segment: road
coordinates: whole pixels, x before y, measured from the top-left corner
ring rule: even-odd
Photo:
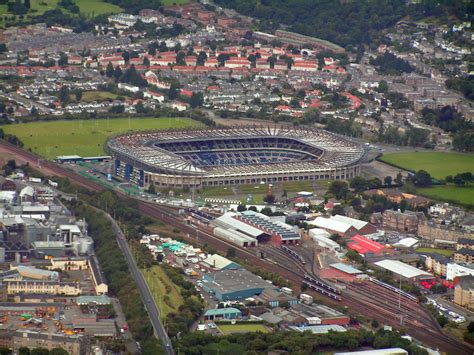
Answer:
[[[164,327],[160,320],[160,314],[152,295],[144,279],[133,258],[130,250],[123,234],[116,222],[110,215],[107,215],[112,223],[113,229],[117,237],[117,242],[125,257],[133,278],[136,282],[143,302],[155,331],[155,334],[161,341],[167,355],[174,355],[174,351],[172,347],[172,344]]]

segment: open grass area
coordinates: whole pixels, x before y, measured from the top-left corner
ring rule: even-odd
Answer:
[[[160,311],[160,314],[163,320],[169,312],[177,312],[179,308],[184,302],[180,292],[180,288],[171,281],[160,266],[155,265],[148,271],[141,270],[154,298],[156,304]]]
[[[70,155],[75,154],[83,156],[104,155],[103,146],[107,138],[111,135],[132,130],[164,129],[171,128],[180,128],[203,125],[201,123],[187,118],[174,118],[162,117],[160,118],[128,118],[112,119],[82,120],[69,120],[25,123],[0,126],[6,133],[13,134],[19,137],[24,143],[26,148],[30,148],[35,153],[48,159],[53,159],[59,155]]]
[[[83,92],[82,96],[81,101],[86,102],[98,101],[98,102],[111,100],[115,100],[119,95],[110,92],[104,91],[85,91],[87,92]]]
[[[224,334],[225,335],[235,333],[256,332],[269,333],[269,331],[264,325],[260,324],[244,324],[241,323],[237,324],[219,324],[218,327]]]
[[[417,188],[417,193],[423,196],[437,200],[458,203],[468,206],[474,206],[474,186],[457,187],[453,185],[441,185],[439,186],[433,186],[429,188]]]
[[[79,8],[81,14],[91,17],[103,14],[122,12],[122,10],[119,6],[100,0],[76,0],[74,1]],[[42,15],[44,12],[58,8],[64,13],[70,13],[64,8],[58,6],[59,0],[31,0],[31,7],[29,12],[24,17]],[[0,7],[0,16],[8,15],[10,17],[15,15],[8,13],[8,8],[6,4],[2,4]],[[0,18],[0,24],[4,19]],[[19,16],[16,16],[18,21]]]
[[[431,253],[438,254],[449,257],[453,255],[454,251],[445,249],[433,248],[418,248],[417,247],[416,252],[421,253]]]
[[[438,179],[443,179],[449,175],[455,175],[462,172],[474,172],[474,154],[431,152],[411,152],[409,153],[393,153],[385,154],[379,158],[382,161],[407,170],[417,171],[421,169],[428,171],[432,176]]]
[[[180,5],[185,4],[189,2],[189,0],[161,0],[161,4],[164,6],[176,5]]]
[[[75,0],[75,2],[79,8],[81,13],[87,16],[92,17],[103,14],[114,13],[118,13],[122,11],[120,7],[111,3],[99,0]]]

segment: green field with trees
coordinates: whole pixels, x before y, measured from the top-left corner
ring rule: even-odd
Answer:
[[[258,29],[262,31],[271,31],[282,25],[286,25],[288,30],[306,35],[318,37],[335,43],[346,48],[359,46],[363,43],[370,43],[381,39],[383,29],[390,27],[403,18],[408,16],[415,20],[421,19],[432,16],[437,18],[451,16],[469,20],[469,2],[445,2],[425,1],[407,4],[404,0],[354,1],[325,1],[303,0],[274,0],[270,1],[252,0],[216,0],[215,3],[221,6],[232,8],[243,14],[261,19]]]
[[[163,117],[155,118],[143,118],[135,117],[133,118],[107,119],[75,120],[47,121],[16,124],[0,126],[6,134],[11,134],[17,136],[24,144],[25,148],[29,149],[33,152],[48,159],[53,159],[59,155],[71,155],[75,154],[83,156],[95,156],[104,154],[103,147],[107,137],[122,132],[126,132],[132,130],[139,130],[162,129],[192,127],[202,125],[198,122],[187,118],[178,117],[178,118]]]
[[[474,155],[455,153],[431,152],[410,152],[406,153],[388,153],[379,158],[381,161],[406,170],[417,171],[421,169],[425,170],[437,179],[444,179],[446,176],[464,172],[474,172]]]
[[[466,206],[474,206],[474,186],[470,186],[458,187],[451,185],[441,185],[437,186],[433,186],[428,188],[417,188],[415,192],[423,196],[437,200],[450,202],[455,203],[459,203]]]

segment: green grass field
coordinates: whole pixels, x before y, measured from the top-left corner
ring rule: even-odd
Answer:
[[[237,324],[219,324],[218,327],[224,334],[225,335],[235,333],[256,332],[269,333],[269,331],[266,327],[261,324],[244,324],[241,323]]]
[[[433,186],[429,188],[417,188],[417,193],[423,196],[437,200],[445,201],[449,202],[458,203],[469,206],[474,206],[474,186],[457,187],[453,185],[442,185],[440,186]]]
[[[449,175],[455,175],[462,172],[474,172],[474,155],[472,154],[451,153],[435,152],[413,152],[409,153],[394,153],[384,154],[380,159],[380,160],[404,169],[416,171],[422,169],[427,171],[434,177],[438,179],[443,179]]]
[[[177,312],[179,308],[184,302],[182,296],[181,296],[179,287],[172,282],[160,266],[154,265],[151,270],[146,271],[142,270],[146,282],[152,293],[157,306],[159,308],[162,319],[165,319],[167,314],[173,312]]]
[[[30,148],[35,153],[48,159],[53,159],[59,155],[70,155],[75,154],[85,156],[104,155],[103,146],[107,138],[114,134],[131,130],[142,130],[176,128],[181,128],[202,125],[198,122],[185,118],[172,118],[162,117],[160,118],[130,118],[90,120],[80,120],[37,122],[0,126],[6,133],[13,134],[19,137],[24,143],[26,148]]]
[[[75,2],[79,8],[81,13],[87,16],[93,17],[99,15],[111,13],[118,13],[123,10],[118,6],[104,1],[98,0],[75,0]]]
[[[85,91],[87,92],[83,92],[82,96],[81,101],[86,102],[98,101],[98,102],[110,100],[115,100],[119,95],[110,92],[104,91]],[[74,95],[71,95],[71,98],[74,99]]]
[[[450,250],[434,248],[418,248],[417,247],[416,252],[421,253],[431,253],[438,254],[449,257],[453,255],[454,251]]]
[[[164,6],[176,5],[180,5],[185,4],[189,2],[189,0],[161,0],[161,4]]]
[[[88,16],[95,16],[103,14],[112,13],[117,13],[123,11],[120,7],[110,3],[100,0],[76,0],[74,1],[80,9],[81,14]],[[31,0],[31,8],[29,12],[24,16],[33,16],[42,15],[44,12],[58,8],[58,4],[59,0]],[[0,7],[0,15],[5,15],[14,16],[7,12],[8,8],[7,5],[2,4]],[[59,7],[64,13],[68,12],[65,8]],[[0,22],[4,20],[1,17]]]

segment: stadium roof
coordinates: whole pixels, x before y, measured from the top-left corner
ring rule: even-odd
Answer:
[[[360,235],[355,235],[355,236],[351,238],[351,242],[347,245],[347,247],[361,254],[373,253],[377,253],[383,250],[384,246],[376,242],[364,237]]]
[[[373,263],[378,266],[394,273],[402,276],[406,278],[412,278],[422,276],[434,276],[429,273],[407,264],[397,260],[390,260],[386,259],[381,261]]]
[[[110,138],[106,145],[108,151],[115,157],[125,161],[133,161],[136,166],[149,172],[180,173],[186,175],[212,177],[238,177],[251,173],[257,176],[278,172],[283,173],[309,173],[317,171],[330,171],[335,168],[355,164],[365,155],[365,148],[358,143],[347,138],[326,131],[310,128],[270,126],[237,126],[221,128],[206,128],[154,131],[129,133]],[[213,154],[218,151],[223,155],[212,164],[203,166],[198,163],[205,154]],[[293,142],[296,148],[271,143],[263,144],[262,140],[271,138]],[[260,159],[257,153],[268,154],[289,154],[285,159]],[[234,154],[246,154],[248,161],[237,163],[242,158]],[[254,139],[260,140],[258,145]],[[214,145],[218,140],[220,145]]]

